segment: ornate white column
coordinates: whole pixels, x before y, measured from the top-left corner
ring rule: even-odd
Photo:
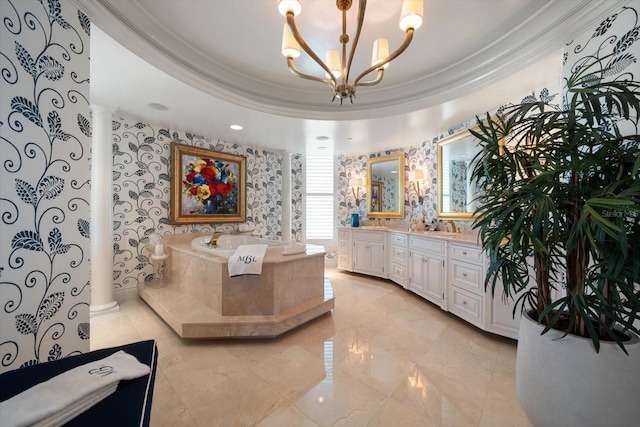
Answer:
[[[90,274],[91,298],[90,317],[119,311],[118,303],[113,299],[113,238],[112,209],[113,192],[112,181],[112,117],[114,110],[103,106],[91,105],[93,124],[91,163],[91,222],[90,231],[91,235]]]

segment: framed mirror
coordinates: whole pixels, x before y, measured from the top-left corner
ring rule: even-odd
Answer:
[[[405,174],[405,153],[367,159],[367,216],[371,218],[404,218],[404,196]]]
[[[474,166],[471,162],[480,150],[477,139],[470,133],[469,128],[437,141],[437,218],[457,220],[470,220],[474,219],[473,213],[477,207],[475,185],[470,178]]]

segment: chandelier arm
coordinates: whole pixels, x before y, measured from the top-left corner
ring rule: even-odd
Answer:
[[[294,59],[291,57],[287,57],[287,64],[291,72],[299,77],[306,79],[320,82],[325,83],[330,86],[333,90],[335,88],[331,79],[326,79],[319,77],[311,75],[306,74],[301,72],[295,67],[294,63]]]
[[[406,35],[404,40],[398,49],[388,56],[385,60],[380,63],[373,65],[367,69],[362,72],[355,80],[353,86],[355,88],[358,86],[366,86],[368,82],[358,83],[362,78],[374,70],[380,68],[391,61],[404,52],[411,42],[413,37],[414,31],[413,27],[406,30]],[[376,79],[375,83],[369,84],[369,86],[377,83],[381,80]]]
[[[349,80],[349,76],[352,62],[359,39],[364,19],[367,0],[360,0],[358,8],[357,23],[356,31],[351,48],[348,61],[346,67],[346,75],[343,69],[343,76],[345,76],[343,81],[346,85]],[[346,48],[346,44],[343,44],[343,68],[345,63],[344,53]],[[344,27],[347,23],[342,23]],[[347,14],[344,11],[343,14]],[[344,29],[343,32],[347,32]]]
[[[329,68],[315,53],[308,45],[302,37],[296,24],[294,18],[294,12],[288,11],[286,15],[287,23],[291,30],[293,36],[303,50],[319,65],[324,69],[329,77],[331,82],[333,83],[329,85],[333,88],[335,88],[337,84],[335,77]],[[302,77],[304,74],[297,72],[295,73]],[[321,81],[326,82],[325,80],[320,78],[315,78]],[[312,76],[305,75],[305,78],[312,77]],[[313,78],[310,80],[314,80]]]
[[[371,86],[373,86],[377,84],[382,80],[384,73],[384,69],[378,69],[378,72],[375,79],[370,81],[362,82],[358,82],[358,87]],[[351,86],[354,88],[354,92],[355,90],[355,86]]]

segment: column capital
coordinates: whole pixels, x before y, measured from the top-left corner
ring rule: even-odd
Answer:
[[[116,112],[117,108],[112,106],[107,105],[95,104],[90,104],[90,110],[92,114],[108,114],[112,115]]]

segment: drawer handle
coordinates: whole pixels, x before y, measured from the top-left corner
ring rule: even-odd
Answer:
[[[463,301],[463,305],[466,305],[468,303],[465,301]]]
[[[462,253],[463,255],[467,255],[467,251],[463,251]]]
[[[462,275],[463,277],[467,277],[467,273],[463,273]]]

